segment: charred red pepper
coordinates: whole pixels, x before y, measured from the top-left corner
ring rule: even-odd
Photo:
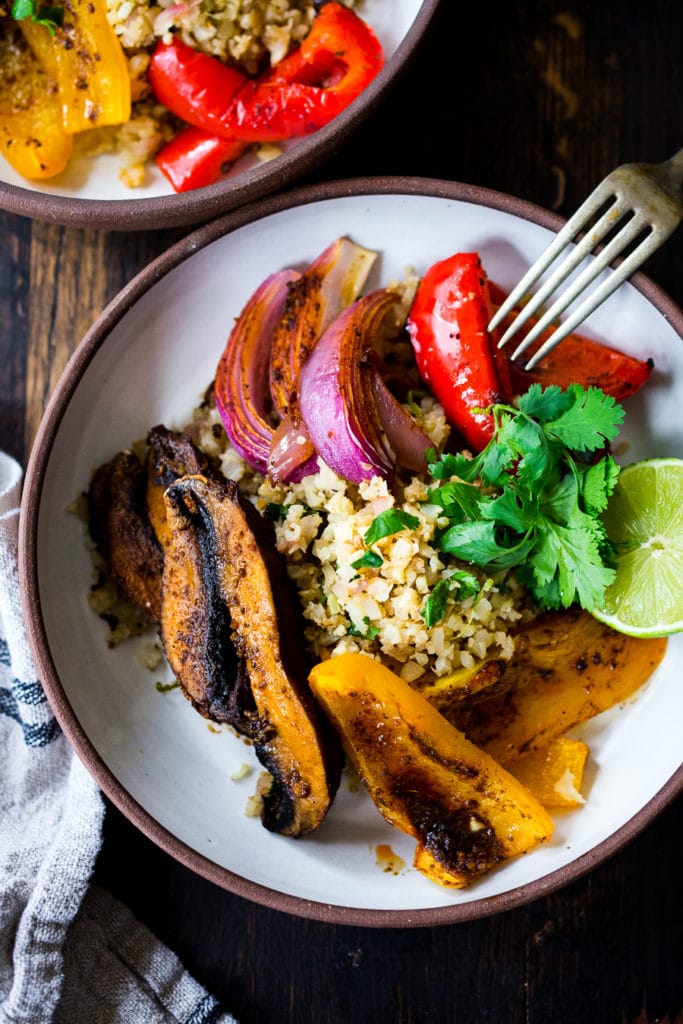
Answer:
[[[307,134],[323,127],[351,103],[369,84],[383,67],[383,53],[377,38],[367,24],[348,8],[333,1],[322,8],[300,48],[259,79],[248,83],[240,90],[227,114],[227,123],[238,137],[253,142],[281,140]]]
[[[251,142],[280,141],[313,132],[328,123],[361,93],[383,66],[382,48],[371,29],[350,9],[333,2],[323,6],[301,46],[254,81],[212,57],[196,52],[177,39],[170,43],[159,42],[150,61],[149,79],[157,100],[198,131],[183,132],[160,151],[156,161],[177,192],[213,183],[223,171]]]
[[[234,161],[241,157],[249,145],[237,139],[227,139],[204,131],[193,126],[188,126],[161,148],[155,159],[157,165],[177,193],[207,186],[215,183]]]
[[[530,372],[515,363],[509,364],[512,391],[516,394],[524,393],[533,382],[539,382],[545,387],[552,384],[565,388],[572,383],[578,383],[585,387],[596,386],[619,402],[639,390],[652,374],[653,360],[642,360],[632,357],[577,334],[570,334]],[[491,281],[489,285],[491,302],[496,309],[508,295]],[[525,363],[551,332],[550,327],[521,358]],[[514,310],[501,327],[501,331],[511,322],[515,315]],[[515,345],[511,343],[502,353],[514,350]],[[536,318],[530,318],[529,327],[533,326]]]
[[[491,414],[473,411],[507,399],[508,387],[501,381],[487,327],[491,314],[487,280],[477,253],[458,253],[430,267],[421,280],[407,320],[419,372],[443,407],[447,417],[473,449],[480,451],[491,438],[495,426]]]
[[[226,135],[225,130],[221,132],[223,115],[237,93],[248,81],[247,76],[213,57],[196,51],[175,37],[170,43],[159,41],[151,58],[148,73],[149,82],[157,99],[174,114],[189,124],[209,132]]]

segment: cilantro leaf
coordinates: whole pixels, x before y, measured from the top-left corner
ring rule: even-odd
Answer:
[[[269,518],[276,522],[284,521],[287,515],[287,509],[284,505],[272,502],[269,502],[265,507],[265,512]]]
[[[578,451],[594,451],[605,446],[605,441],[612,441],[617,435],[619,426],[623,420],[623,409],[617,405],[614,398],[605,394],[597,387],[582,388],[578,385],[570,385],[567,391],[575,397],[573,404],[552,421],[546,424],[545,428],[549,435],[557,439],[568,448]]]
[[[615,487],[620,469],[611,456],[607,456],[598,462],[583,469],[581,482],[583,499],[586,510],[593,515],[603,512],[607,506],[609,498]]]
[[[432,589],[421,610],[421,614],[428,628],[436,624],[445,617],[451,595],[458,601],[464,601],[480,593],[481,585],[476,576],[465,571],[457,571],[452,576],[440,580]]]
[[[499,496],[489,498],[487,502],[482,502],[480,511],[482,518],[493,520],[519,533],[525,533],[534,526],[538,513],[537,503],[529,499],[528,495],[515,488],[505,488]]]
[[[460,520],[470,518],[476,514],[477,506],[482,496],[481,490],[472,484],[456,481],[452,481],[432,490],[429,495],[429,503],[436,505],[443,509],[444,513],[454,520]]]
[[[472,574],[465,571],[461,570],[455,572],[449,579],[451,583],[457,585],[457,597],[459,601],[464,601],[479,594],[481,588],[481,584],[478,578]]]
[[[50,34],[54,34],[56,28],[62,25],[64,14],[64,7],[46,4],[36,7],[34,0],[13,0],[11,11],[13,19],[19,21],[28,19],[47,28]]]
[[[384,537],[392,535],[405,529],[415,529],[419,524],[419,520],[416,516],[399,509],[389,509],[377,515],[364,535],[364,542],[367,548]]]
[[[594,608],[601,599],[605,589],[613,580],[615,575],[614,569],[604,566],[601,561],[595,537],[591,530],[571,529],[548,521],[543,528],[543,551],[546,556],[546,569],[549,555],[555,559],[557,584],[561,606],[566,608],[577,601],[586,609]],[[535,572],[540,573],[540,562],[537,557],[534,561]],[[543,576],[539,576],[540,582],[545,582]]]
[[[33,0],[14,0],[12,7],[12,17],[16,20],[21,20],[32,17],[34,13],[34,5]]]
[[[427,627],[429,628],[441,621],[445,616],[449,595],[450,587],[448,579],[442,579],[433,587],[424,604],[421,613]]]
[[[380,554],[368,549],[362,556],[357,559],[351,564],[353,569],[370,568],[377,568],[383,564],[383,560]]]
[[[534,544],[526,537],[519,541],[508,545],[500,544],[496,536],[496,524],[492,521],[480,521],[463,524],[456,524],[444,533],[440,541],[441,550],[467,562],[491,569],[509,569],[523,563]]]
[[[465,482],[470,482],[479,477],[481,457],[469,458],[461,454],[444,453],[439,459],[428,460],[428,468],[433,478],[437,480],[445,480],[456,477]]]
[[[520,411],[536,419],[542,424],[556,419],[573,404],[571,395],[556,385],[551,385],[544,389],[539,383],[533,383],[526,393],[520,397],[519,404]]]

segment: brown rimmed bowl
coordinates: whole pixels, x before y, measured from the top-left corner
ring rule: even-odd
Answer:
[[[222,180],[211,186],[177,195],[155,165],[149,165],[144,185],[134,189],[125,186],[120,179],[121,159],[116,153],[74,157],[60,177],[44,182],[30,182],[20,176],[0,156],[0,208],[38,220],[86,228],[121,230],[147,230],[199,224],[238,207],[288,188],[338,151],[367,116],[385,97],[404,69],[427,30],[440,0],[364,0],[361,14],[374,29],[382,45],[387,62],[381,72],[352,104],[329,124],[314,134],[285,144],[281,155],[265,163],[260,162],[252,152],[236,163]]]
[[[478,250],[490,277],[509,288],[561,224],[558,217],[512,197],[460,184],[422,179],[363,179],[298,190],[262,201],[202,227],[154,261],[117,296],[82,340],[50,401],[30,459],[23,500],[20,546],[22,595],[32,650],[51,705],[69,741],[110,799],[139,828],[175,858],[218,885],[269,907],[330,922],[397,927],[458,922],[513,908],[559,888],[605,860],[643,829],[683,788],[679,728],[683,715],[683,636],[671,637],[664,661],[635,698],[577,729],[591,749],[583,809],[557,815],[551,843],[500,868],[466,891],[436,887],[411,868],[414,842],[384,823],[367,797],[343,784],[324,825],[313,835],[293,842],[273,835],[243,812],[259,769],[249,747],[231,734],[208,726],[176,690],[161,692],[168,677],[142,666],[139,652],[149,638],[107,648],[104,625],[87,605],[92,569],[81,520],[68,509],[87,486],[93,468],[161,422],[174,429],[184,426],[212,377],[233,319],[264,276],[283,266],[304,266],[342,233],[380,253],[369,287],[390,281],[412,267],[418,273],[457,249]],[[640,276],[617,292],[586,326],[587,332],[628,352],[654,358],[656,370],[646,388],[629,401],[622,437],[627,462],[649,456],[675,456],[683,450],[679,410],[683,401],[683,313],[652,282]],[[394,872],[378,852],[384,843],[392,849]],[[244,763],[251,774],[237,780]]]

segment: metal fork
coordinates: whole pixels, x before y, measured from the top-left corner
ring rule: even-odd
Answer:
[[[517,347],[512,356],[515,360],[587,290],[600,273],[633,245],[637,243],[603,282],[587,293],[580,305],[561,323],[526,364],[527,371],[536,365],[589,315],[671,235],[683,218],[683,148],[669,160],[661,164],[630,163],[618,167],[602,181],[561,230],[523,277],[491,320],[488,328],[493,331],[519,303],[531,296],[501,337],[497,347],[502,348],[581,263],[620,223],[624,222],[587,267],[583,269],[540,318]],[[534,295],[532,289],[582,231],[587,231]],[[586,230],[594,217],[596,222]]]

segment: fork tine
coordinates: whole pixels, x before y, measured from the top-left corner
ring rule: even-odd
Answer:
[[[671,230],[650,232],[610,275],[601,285],[588,295],[584,301],[557,329],[544,343],[527,363],[525,367],[527,371],[531,370],[586,318],[614,292],[661,244],[673,232],[673,226]]]
[[[494,330],[499,324],[526,295],[530,288],[555,261],[566,246],[595,214],[615,193],[606,178],[594,190],[570,218],[515,287],[490,321],[489,330]]]
[[[614,227],[629,210],[628,201],[616,196],[615,201],[569,253],[548,279],[530,299],[502,336],[498,343],[498,348],[502,348],[526,323],[535,312],[558,287],[567,278]]]
[[[623,227],[586,268],[568,287],[528,333],[513,353],[511,359],[516,359],[553,323],[554,323],[567,308],[624,249],[631,242],[649,225],[642,214],[635,214]]]

